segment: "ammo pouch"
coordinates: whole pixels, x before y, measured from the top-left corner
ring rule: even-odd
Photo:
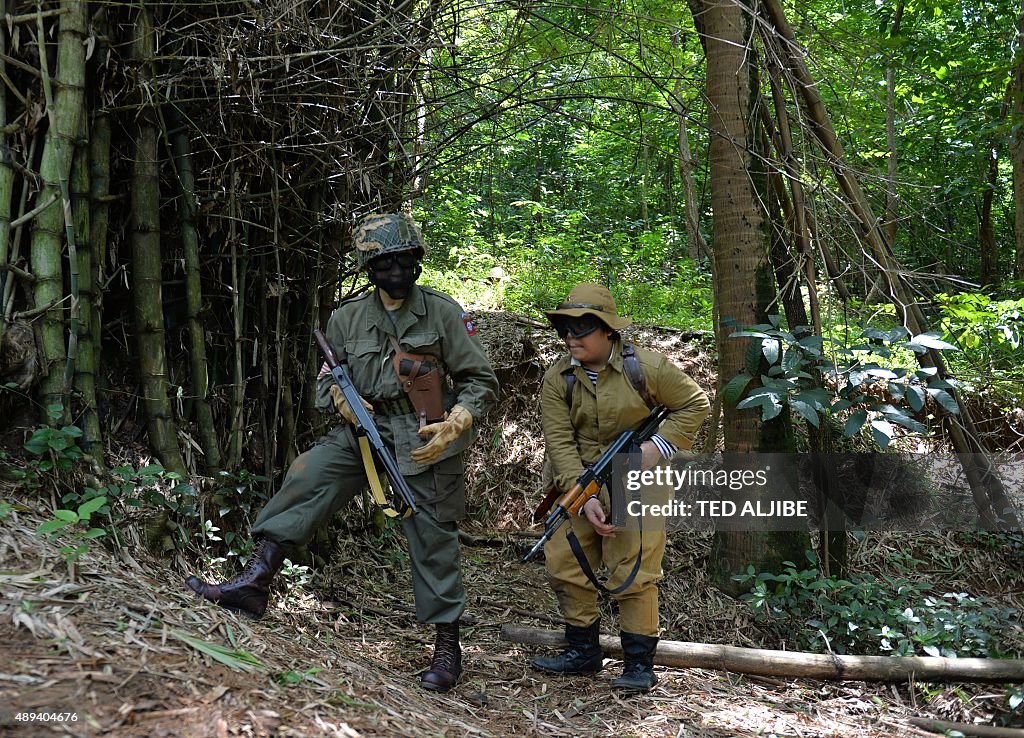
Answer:
[[[443,376],[438,358],[432,355],[410,353],[403,351],[395,338],[388,336],[396,352],[393,361],[393,365],[403,390],[417,414],[420,428],[430,423],[440,422],[444,420]]]

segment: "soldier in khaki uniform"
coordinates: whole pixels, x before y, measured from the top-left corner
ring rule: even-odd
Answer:
[[[463,451],[475,438],[474,419],[479,419],[496,400],[498,382],[467,315],[448,295],[415,284],[425,250],[418,227],[405,215],[369,215],[356,226],[354,243],[359,261],[377,289],[340,305],[329,319],[326,335],[340,362],[347,362],[352,380],[415,496],[418,512],[401,521],[409,546],[417,619],[436,625],[437,635],[431,667],[421,675],[421,685],[431,690],[448,691],[462,673],[458,623],[466,602],[460,567],[457,523],[465,514]],[[351,425],[356,420],[325,366],[317,382],[317,405],[324,410],[335,409],[349,422],[334,429],[293,462],[280,489],[258,516],[252,533],[259,543],[242,574],[224,583],[210,584],[190,576],[186,584],[206,599],[258,619],[266,609],[270,585],[289,550],[305,545],[319,528],[366,486],[367,478]],[[443,416],[428,424],[421,422],[393,366],[398,351],[426,358],[442,372]]]
[[[623,366],[629,354],[617,332],[632,323],[619,315],[610,291],[600,285],[582,284],[573,289],[562,305],[546,314],[569,351],[546,372],[542,384],[541,408],[547,459],[554,482],[561,493],[571,488],[587,464],[595,462],[622,432],[637,427],[651,411],[627,373],[636,370]],[[605,511],[610,508],[606,490],[586,502],[581,515],[569,523],[593,569],[603,564],[609,572],[607,587],[612,590],[626,582],[641,552],[640,566],[632,583],[614,596],[619,606],[625,672],[611,683],[617,688],[645,691],[657,684],[652,662],[659,638],[658,589],[666,540],[665,529],[634,532],[615,529]],[[545,545],[546,570],[566,623],[567,650],[554,658],[538,657],[531,662],[538,669],[557,673],[595,673],[603,667],[603,653],[599,643],[600,624],[596,590],[572,552],[567,537],[559,532]],[[639,348],[633,350],[651,403],[665,405],[671,412],[655,436],[641,446],[643,468],[649,468],[681,449],[691,449],[694,435],[710,411],[708,399],[698,385],[662,354]]]

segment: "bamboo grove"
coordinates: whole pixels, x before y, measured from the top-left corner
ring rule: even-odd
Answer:
[[[130,4],[64,2],[47,4],[7,3],[0,71],[0,113],[5,137],[0,172],[0,259],[4,341],[11,346],[37,343],[39,355],[22,368],[21,389],[34,385],[36,414],[46,420],[48,407],[84,428],[83,446],[102,459],[103,429],[144,417],[150,447],[168,469],[211,469],[286,462],[295,449],[311,396],[305,389],[314,359],[308,337],[333,306],[345,267],[345,224],[365,210],[400,206],[410,177],[405,110],[415,98],[416,69],[429,29],[429,7],[411,18],[409,4],[269,3]]]

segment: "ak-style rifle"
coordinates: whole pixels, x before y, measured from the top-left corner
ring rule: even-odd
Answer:
[[[564,523],[572,516],[579,514],[586,502],[593,496],[597,495],[601,487],[609,481],[613,471],[613,463],[616,455],[633,450],[656,434],[657,430],[670,413],[669,409],[661,404],[653,408],[647,418],[635,429],[623,432],[602,455],[598,460],[581,474],[572,488],[561,497],[546,520],[544,533],[522,560],[525,563],[535,556],[558,529]],[[540,522],[557,497],[557,489],[552,489],[534,513],[534,522]]]

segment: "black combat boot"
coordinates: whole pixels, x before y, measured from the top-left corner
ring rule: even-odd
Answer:
[[[653,671],[653,662],[659,638],[646,636],[625,632],[620,633],[623,655],[624,667],[622,676],[611,681],[612,687],[621,689],[646,692],[653,688],[657,683],[657,678]]]
[[[266,610],[271,582],[281,567],[285,557],[283,549],[280,545],[268,539],[263,539],[258,542],[242,572],[233,578],[218,584],[209,584],[192,575],[185,580],[186,585],[203,597],[223,607],[255,619],[260,618]]]
[[[459,622],[445,624],[441,623],[436,624],[436,637],[432,662],[429,669],[421,674],[421,685],[427,689],[440,692],[447,692],[455,685],[462,672],[461,657],[461,649],[459,641]]]
[[[534,667],[543,671],[566,674],[593,674],[601,670],[603,663],[603,652],[599,643],[600,619],[587,627],[581,627],[565,624],[565,635],[568,645],[563,653],[554,657],[536,657],[531,661]]]

